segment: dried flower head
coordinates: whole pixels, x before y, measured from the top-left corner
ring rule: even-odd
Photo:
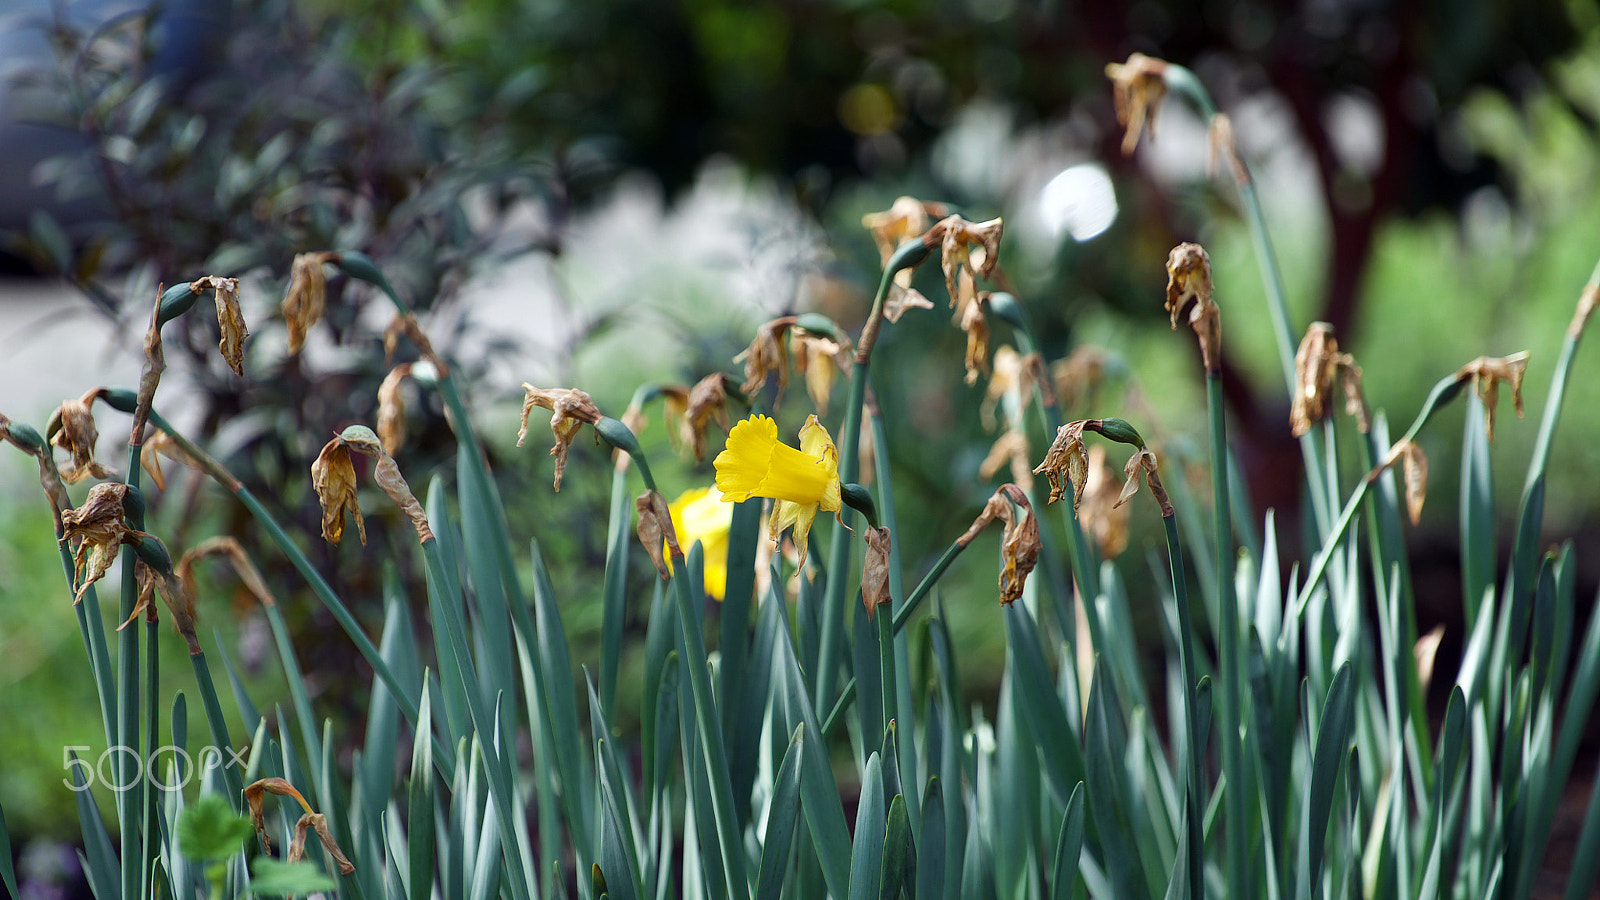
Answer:
[[[1005,526],[1002,542],[1003,567],[999,577],[1000,603],[1009,605],[1022,596],[1027,576],[1036,565],[1041,548],[1038,525],[1025,492],[1016,484],[1004,484],[993,494],[978,517],[956,543],[964,548],[985,528],[998,518]]]
[[[331,832],[325,816],[321,814],[307,813],[298,820],[286,861],[293,862],[304,860],[308,833],[314,831],[328,854],[338,866],[341,873],[347,875],[354,873],[355,867],[342,852]]]
[[[1385,457],[1366,477],[1368,483],[1372,482],[1398,462],[1403,463],[1403,476],[1408,514],[1413,526],[1418,524],[1425,499],[1428,471],[1428,461],[1423,449],[1412,440],[1402,440],[1391,447]]]
[[[1169,278],[1166,290],[1165,307],[1170,315],[1173,329],[1178,327],[1180,314],[1185,308],[1189,309],[1186,320],[1197,336],[1207,374],[1216,374],[1220,369],[1220,312],[1212,299],[1213,289],[1211,270],[1208,253],[1198,244],[1185,242],[1170,251],[1166,266]]]
[[[1164,76],[1168,65],[1165,61],[1134,52],[1125,63],[1106,64],[1105,73],[1113,82],[1113,96],[1118,123],[1125,128],[1122,150],[1125,155],[1131,154],[1136,147],[1142,133],[1147,127],[1153,140],[1155,129],[1154,118],[1166,91]]]
[[[869,229],[880,254],[880,265],[886,265],[900,245],[907,240],[920,236],[928,229],[931,222],[946,215],[945,204],[924,202],[908,196],[902,196],[896,200],[888,211],[864,215],[863,226]],[[896,271],[885,301],[883,317],[893,324],[908,309],[916,308],[931,309],[934,305],[911,285],[914,273],[912,268]]]
[[[574,389],[541,389],[524,382],[525,399],[521,410],[517,446],[521,446],[526,438],[530,415],[534,407],[541,407],[552,412],[550,424],[556,440],[549,453],[556,458],[554,476],[554,488],[558,493],[569,449],[583,423],[594,425],[603,417],[587,392]]]
[[[1527,350],[1501,358],[1479,357],[1458,370],[1455,377],[1457,382],[1471,378],[1485,407],[1487,438],[1492,441],[1494,432],[1495,410],[1499,385],[1504,382],[1512,387],[1515,411],[1519,418],[1523,416],[1524,410],[1521,388],[1528,360]]]
[[[952,307],[960,307],[963,295],[958,286],[958,274],[964,271],[974,278],[991,276],[998,264],[998,246],[1003,230],[1003,220],[999,218],[979,223],[970,222],[957,215],[951,215],[933,225],[923,237],[924,244],[930,248],[938,246],[941,250],[941,262]]]
[[[734,358],[733,362],[744,362],[746,379],[740,390],[747,396],[755,396],[763,389],[769,377],[776,376],[778,381],[777,398],[780,403],[787,382],[790,363],[786,339],[789,329],[794,326],[796,319],[792,316],[784,316],[767,322],[758,327],[756,335],[747,349]]]
[[[1346,413],[1356,417],[1361,431],[1365,433],[1371,428],[1361,384],[1361,370],[1350,354],[1340,352],[1330,324],[1322,322],[1313,322],[1296,352],[1296,387],[1291,408],[1291,428],[1296,437],[1304,435],[1314,423],[1328,415],[1336,381],[1344,393]]]
[[[679,544],[669,508],[663,496],[657,491],[649,490],[637,497],[635,504],[638,517],[636,532],[639,539],[663,579],[668,578],[671,570],[664,556],[663,547],[674,560],[683,558],[683,553]]]
[[[288,351],[290,355],[299,354],[310,328],[324,315],[326,301],[326,276],[322,267],[339,259],[336,252],[297,253],[292,263],[290,284],[281,310],[289,330]]]
[[[355,425],[345,429],[336,440],[343,443],[348,449],[374,460],[373,481],[407,516],[411,523],[420,543],[426,543],[434,538],[425,512],[400,472],[397,465],[376,435],[364,426]]]
[[[891,556],[891,536],[888,527],[867,528],[863,534],[867,547],[865,555],[861,588],[862,598],[869,621],[873,618],[874,611],[879,605],[890,603],[889,575]]]
[[[107,482],[93,486],[81,507],[63,510],[64,540],[79,542],[74,555],[74,578],[78,585],[74,600],[75,604],[81,600],[88,587],[103,577],[121,546],[138,533],[128,528],[124,518],[123,501],[129,486],[116,482]]]
[[[433,365],[441,377],[448,373],[449,369],[441,358],[435,353],[430,340],[413,313],[396,316],[386,328],[383,337],[386,365],[390,363],[398,346],[399,336],[404,335],[409,339],[417,350],[420,357]]]
[[[299,803],[305,814],[313,814],[314,812],[305,798],[292,784],[283,778],[269,777],[254,782],[246,787],[243,792],[249,816],[265,851],[270,855],[272,848],[270,838],[265,825],[264,799],[266,794],[292,797]]]
[[[967,336],[966,352],[964,362],[966,384],[975,384],[979,377],[988,371],[989,331],[983,310],[987,303],[987,294],[974,301],[967,303],[962,313],[960,326]]]
[[[1096,541],[1103,559],[1114,559],[1125,549],[1128,541],[1130,508],[1120,503],[1120,489],[1112,470],[1106,461],[1107,455],[1104,447],[1097,444],[1088,450],[1088,471],[1082,504],[1077,514],[1084,530]]]
[[[52,416],[46,432],[51,434],[51,444],[67,451],[71,457],[71,465],[60,473],[67,484],[75,484],[88,478],[105,479],[117,477],[117,472],[94,459],[94,452],[99,436],[92,412],[93,403],[101,396],[102,388],[94,388],[79,398],[65,401]]]
[[[161,456],[191,468],[200,469],[200,464],[169,435],[164,431],[152,428],[148,430],[143,442],[140,457],[141,468],[147,473],[156,487],[162,490],[166,488],[165,475],[160,462]]]
[[[1064,359],[1056,361],[1050,368],[1056,395],[1064,409],[1088,403],[1098,388],[1105,382],[1108,365],[1108,356],[1104,350],[1096,346],[1084,344],[1078,346]]]
[[[244,341],[249,332],[244,321],[238,300],[238,279],[215,276],[205,276],[190,283],[190,291],[197,293],[210,289],[214,294],[220,334],[219,349],[224,359],[236,374],[243,376]]]
[[[849,345],[808,331],[798,326],[790,330],[794,368],[804,376],[808,393],[819,413],[826,413],[833,383],[837,374],[846,370]]]
[[[401,391],[402,381],[411,374],[412,363],[404,363],[393,368],[380,384],[377,393],[378,406],[377,417],[377,432],[386,451],[392,454],[398,451],[404,445],[407,434],[405,417],[406,413],[405,399]]]
[[[1168,498],[1159,480],[1157,459],[1154,453],[1147,448],[1140,448],[1129,459],[1125,466],[1124,472],[1126,480],[1114,507],[1120,507],[1137,492],[1140,482],[1145,480],[1160,506],[1163,517],[1171,516],[1173,511]]]
[[[1222,112],[1212,116],[1208,130],[1208,172],[1214,178],[1219,171],[1222,162],[1226,161],[1237,185],[1244,187],[1250,184],[1251,178],[1239,152],[1230,117]]]
[[[173,570],[158,572],[140,560],[136,564],[137,602],[131,614],[119,627],[120,631],[144,613],[147,621],[153,623],[158,621],[153,599],[158,592],[172,615],[174,629],[185,638],[191,656],[198,656],[204,651],[198,642],[195,594],[192,584],[184,581]]]
[[[706,447],[706,436],[712,423],[719,424],[725,433],[729,426],[727,412],[726,376],[719,372],[704,377],[688,390],[684,398],[679,430],[684,444],[689,447],[696,461],[704,461]]]
[[[312,466],[313,486],[323,510],[322,533],[324,539],[337,546],[341,542],[344,530],[344,517],[346,510],[354,517],[361,543],[366,544],[364,521],[357,497],[356,477],[349,446],[341,437],[335,437],[322,448]]]
[[[1020,429],[1012,428],[1003,433],[992,446],[988,454],[979,466],[979,476],[984,479],[992,479],[1002,465],[1009,465],[1011,480],[1027,491],[1031,491],[1033,484],[1033,472],[1030,466],[1030,451],[1026,433]]]
[[[191,596],[196,590],[194,568],[199,562],[212,557],[222,557],[229,562],[242,583],[263,606],[276,606],[276,600],[261,574],[237,539],[230,536],[216,536],[202,542],[183,554],[174,568],[174,572]]]
[[[1084,428],[1091,420],[1079,420],[1061,425],[1042,462],[1032,471],[1036,474],[1045,473],[1051,490],[1047,503],[1053,503],[1060,499],[1069,487],[1073,492],[1073,503],[1075,511],[1081,503],[1088,469],[1088,459],[1083,439]],[[1063,485],[1063,474],[1068,483]]]
[[[142,434],[153,402],[153,396],[166,367],[162,342],[160,314],[163,290],[158,287],[156,299],[143,345],[145,360],[137,396],[137,403],[129,436],[138,436]]]

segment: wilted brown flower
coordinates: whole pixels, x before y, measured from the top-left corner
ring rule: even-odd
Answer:
[[[1089,420],[1078,420],[1060,426],[1055,437],[1042,462],[1032,471],[1036,474],[1045,473],[1051,490],[1047,503],[1053,503],[1060,499],[1069,487],[1073,490],[1074,511],[1081,505],[1088,467],[1088,460],[1082,435]],[[1069,483],[1064,485],[1061,479],[1064,473]]]
[[[556,440],[549,454],[555,457],[554,488],[558,493],[569,449],[580,427],[586,423],[593,425],[603,417],[587,392],[574,389],[541,389],[524,382],[525,398],[521,411],[517,445],[521,446],[526,438],[530,414],[535,406],[552,411],[550,424]]]
[[[865,215],[862,220],[864,227],[868,228],[880,253],[880,264],[887,264],[899,246],[907,240],[920,236],[929,228],[930,222],[946,215],[946,205],[938,203],[925,203],[909,196],[901,196],[887,211]],[[895,273],[885,303],[883,317],[893,324],[907,309],[918,308],[931,309],[934,305],[911,285],[914,273],[910,267]]]
[[[1051,367],[1051,374],[1056,393],[1063,408],[1069,408],[1087,403],[1105,380],[1108,362],[1106,352],[1098,347],[1086,344],[1077,346],[1066,358],[1055,362]]]
[[[170,435],[159,429],[150,429],[143,441],[140,457],[141,467],[149,476],[157,488],[165,490],[165,477],[160,461],[162,456],[195,469],[201,469],[199,462],[182,449]]]
[[[292,784],[283,778],[270,777],[256,781],[245,787],[243,793],[249,816],[265,851],[270,854],[272,850],[270,837],[265,826],[264,798],[267,793],[295,798],[307,815],[314,813],[307,800]]]
[[[142,435],[153,401],[153,396],[166,367],[160,329],[160,313],[163,290],[158,287],[156,300],[152,311],[150,323],[145,336],[143,346],[145,361],[137,396],[137,402],[130,433],[130,438]]]
[[[1209,257],[1203,247],[1194,243],[1181,243],[1170,252],[1166,265],[1169,278],[1166,290],[1165,308],[1169,311],[1173,328],[1177,328],[1180,313],[1188,305],[1187,321],[1197,335],[1207,373],[1213,375],[1220,371],[1220,311],[1212,299],[1213,289]]]
[[[706,435],[712,422],[719,424],[725,432],[729,426],[726,408],[726,377],[718,371],[703,378],[687,391],[680,429],[684,442],[690,447],[696,461],[704,461],[706,447]]]
[[[1089,448],[1086,481],[1083,502],[1077,514],[1083,528],[1096,542],[1104,559],[1114,559],[1127,547],[1130,508],[1121,504],[1118,484],[1107,461],[1105,448],[1097,444]]]
[[[411,374],[412,363],[404,363],[394,367],[380,384],[377,393],[378,406],[377,417],[377,432],[386,451],[396,453],[404,443],[407,435],[405,418],[406,407],[400,384]]]
[[[324,815],[313,813],[306,813],[298,820],[286,861],[293,862],[304,860],[306,843],[309,832],[314,830],[326,851],[338,866],[342,874],[349,875],[355,871],[355,867],[343,853],[332,835]]]
[[[71,454],[71,466],[61,472],[61,476],[68,484],[74,484],[89,478],[105,479],[118,477],[116,471],[94,460],[94,452],[99,436],[92,413],[92,406],[102,393],[102,388],[93,388],[78,399],[65,401],[52,416],[47,432],[52,432],[51,443]]]
[[[664,555],[664,551],[675,559],[681,559],[683,554],[679,544],[668,505],[663,496],[655,490],[649,490],[637,497],[635,503],[638,519],[636,530],[637,536],[663,579],[669,578],[671,570]]]
[[[980,420],[984,428],[992,430],[999,424],[994,412],[1008,392],[1016,391],[1020,401],[1024,402],[1039,380],[1039,373],[1042,369],[1042,362],[1036,353],[1025,358],[1009,345],[1002,345],[994,351],[990,376],[980,408]]]
[[[1011,479],[1026,491],[1031,491],[1033,484],[1033,472],[1030,466],[1029,444],[1025,432],[1019,429],[1013,428],[1003,433],[992,446],[987,456],[979,465],[979,476],[984,479],[992,478],[1003,464],[1009,464]]]
[[[1516,414],[1519,418],[1523,416],[1524,410],[1521,394],[1521,387],[1527,364],[1528,356],[1527,350],[1501,358],[1479,357],[1458,370],[1455,377],[1457,382],[1472,379],[1485,408],[1487,437],[1491,442],[1493,437],[1498,386],[1502,383],[1508,383],[1512,389]]]
[[[951,215],[933,225],[923,237],[924,245],[941,248],[941,262],[952,309],[959,307],[963,298],[958,286],[958,274],[964,270],[974,278],[991,275],[998,264],[998,246],[1003,230],[1003,221],[1000,217],[981,223],[970,222],[957,215]]]
[[[61,515],[64,532],[63,539],[69,542],[77,539],[78,545],[74,553],[74,578],[77,584],[73,603],[79,602],[89,587],[102,578],[122,545],[133,543],[146,535],[128,527],[124,517],[124,502],[128,489],[126,484],[118,482],[104,482],[91,488],[82,507],[65,509]]]
[[[1155,129],[1154,118],[1166,91],[1164,75],[1169,63],[1140,53],[1133,53],[1125,63],[1106,64],[1105,73],[1113,82],[1113,96],[1118,122],[1126,129],[1121,149],[1125,155],[1131,154],[1137,145],[1141,134],[1147,127],[1153,139]]]
[[[1127,462],[1124,470],[1126,481],[1114,506],[1118,508],[1136,493],[1141,480],[1147,482],[1160,507],[1163,517],[1171,516],[1173,511],[1165,491],[1159,480],[1157,459],[1154,453],[1147,448],[1139,448]]]
[[[865,555],[861,591],[868,618],[872,619],[877,606],[890,602],[889,580],[891,540],[890,530],[886,527],[866,528],[863,534],[867,547]]]
[[[1407,507],[1410,520],[1414,526],[1418,524],[1425,499],[1428,471],[1428,461],[1423,449],[1412,440],[1402,440],[1391,447],[1389,454],[1365,477],[1369,483],[1374,482],[1380,475],[1398,462],[1402,462]]]
[[[779,403],[787,383],[789,367],[789,353],[785,339],[790,328],[794,326],[796,318],[791,315],[774,319],[759,326],[755,337],[747,349],[735,357],[733,362],[744,362],[746,379],[740,390],[747,396],[755,396],[765,385],[769,377],[775,375],[778,380],[777,396]]]
[[[434,538],[425,511],[401,474],[396,463],[373,432],[364,426],[357,425],[346,428],[338,438],[351,450],[374,460],[373,481],[409,518],[421,544]]]
[[[341,437],[336,437],[324,445],[312,467],[313,486],[323,509],[322,534],[325,539],[336,546],[341,542],[344,529],[344,515],[347,510],[353,515],[362,545],[366,543],[364,523],[357,496],[356,477],[348,445]]]
[[[324,315],[326,300],[326,279],[323,266],[338,259],[336,252],[297,253],[292,263],[290,284],[281,310],[289,330],[288,351],[292,356],[299,353],[309,330]]]
[[[892,323],[898,322],[899,318],[909,309],[933,309],[935,305],[920,292],[909,285],[913,275],[913,269],[907,268],[896,272],[884,304],[883,318]]]
[[[237,296],[238,282],[236,278],[225,278],[217,276],[205,276],[190,283],[190,291],[197,293],[207,290],[213,291],[216,305],[220,335],[219,349],[224,359],[235,373],[242,376],[243,344],[249,333],[243,318]]]
[[[1335,381],[1339,383],[1345,396],[1347,413],[1356,417],[1361,431],[1365,434],[1371,427],[1361,386],[1361,370],[1350,354],[1340,352],[1330,324],[1323,322],[1313,322],[1296,352],[1296,386],[1291,408],[1291,428],[1296,437],[1304,435],[1314,423],[1328,415]]]
[[[185,638],[191,657],[203,653],[197,637],[197,617],[193,585],[186,582],[172,571],[158,572],[140,560],[136,562],[137,602],[131,614],[119,627],[120,631],[144,613],[147,622],[157,622],[157,615],[153,602],[154,594],[159,593],[173,617],[174,629]]]
[[[420,357],[433,365],[441,378],[449,372],[448,368],[442,359],[435,353],[430,340],[413,313],[407,313],[395,317],[385,329],[383,340],[385,351],[385,365],[391,364],[401,335],[406,336],[416,348]]]
[[[1216,176],[1222,162],[1226,160],[1237,185],[1242,187],[1248,185],[1251,180],[1249,172],[1239,153],[1230,117],[1222,113],[1212,116],[1208,129],[1208,171],[1212,177]]]
[[[1009,605],[1022,596],[1027,576],[1036,565],[1041,548],[1038,525],[1025,492],[1015,484],[1004,484],[993,494],[978,517],[956,543],[965,548],[986,527],[998,518],[1005,526],[1002,542],[1003,567],[999,577],[1000,603]]]
[[[220,556],[228,560],[241,581],[263,606],[276,606],[275,598],[239,541],[231,536],[216,536],[202,542],[183,554],[174,568],[174,572],[185,588],[192,596],[195,592],[194,566],[199,562],[214,556]]]
[[[845,368],[849,347],[848,342],[843,343],[798,327],[790,330],[794,368],[805,377],[808,394],[819,413],[826,414],[832,386],[836,375]]]
[[[983,295],[980,299],[967,303],[963,311],[960,326],[967,336],[965,359],[965,383],[974,385],[979,377],[988,370],[989,331],[983,309],[987,302],[987,295]]]

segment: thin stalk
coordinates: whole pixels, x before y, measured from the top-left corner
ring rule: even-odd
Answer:
[[[1199,900],[1204,897],[1204,843],[1202,823],[1205,813],[1205,793],[1202,769],[1205,749],[1199,742],[1200,732],[1194,694],[1198,684],[1193,645],[1193,621],[1188,599],[1181,544],[1174,514],[1163,517],[1175,603],[1177,611],[1180,646],[1180,665],[1183,682],[1182,698],[1185,723],[1184,762],[1187,787],[1183,812],[1187,837],[1189,897]]]
[[[1225,417],[1219,371],[1207,372],[1207,392],[1212,463],[1219,644],[1218,658],[1221,685],[1219,710],[1222,765],[1228,788],[1225,792],[1225,827],[1229,884],[1247,896],[1253,896],[1248,841],[1250,799],[1243,790],[1247,780],[1240,730],[1247,717],[1247,696],[1241,665],[1239,611],[1234,589],[1234,570]]]
[[[840,440],[837,446],[841,448],[838,473],[841,482],[847,484],[859,480],[859,443],[865,394],[870,371],[871,354],[882,325],[884,307],[895,273],[918,263],[928,255],[929,250],[921,241],[911,240],[902,245],[885,265],[873,303],[857,344]],[[830,541],[820,636],[820,645],[813,697],[819,704],[831,695],[840,660],[852,545],[849,528],[854,512],[847,507],[840,510]]]
[[[154,759],[159,745],[159,710],[157,700],[159,696],[159,658],[157,652],[157,642],[160,631],[160,623],[152,619],[145,623],[146,653],[146,712],[145,743],[143,757],[147,774],[149,762]],[[144,808],[142,861],[150,861],[159,855],[159,836],[156,801],[153,787],[146,783],[145,788],[148,801]],[[150,865],[141,866],[144,873],[140,897],[154,897],[155,866]]]
[[[121,879],[122,897],[129,898],[140,896],[143,858],[139,824],[142,819],[144,797],[138,754],[140,726],[138,721],[140,690],[139,663],[139,630],[131,625],[118,633],[118,671],[116,689],[118,717],[116,750],[118,779],[115,789],[120,827]],[[139,593],[136,575],[137,557],[131,546],[124,546],[121,552],[122,577],[119,622],[126,622],[134,617]],[[138,491],[140,448],[136,443],[130,450],[127,484],[131,490]],[[141,515],[138,521],[128,523],[134,528],[143,531],[144,523]]]

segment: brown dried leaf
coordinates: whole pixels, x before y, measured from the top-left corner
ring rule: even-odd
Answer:
[[[574,389],[541,389],[524,382],[525,399],[521,410],[517,446],[521,446],[526,438],[529,420],[533,408],[540,407],[552,412],[550,424],[556,440],[549,453],[556,458],[554,472],[554,490],[559,492],[569,449],[579,430],[584,423],[592,425],[604,417],[586,392]]]
[[[348,446],[342,438],[336,437],[324,446],[312,466],[313,485],[323,509],[322,532],[324,539],[337,546],[341,542],[344,529],[344,515],[347,510],[354,517],[362,545],[366,543],[364,523],[357,498],[356,477]]]
[[[323,845],[324,849],[337,864],[342,874],[349,875],[355,871],[355,867],[343,853],[332,835],[324,815],[313,813],[305,813],[297,822],[294,836],[286,859],[290,862],[305,860],[305,849],[308,833],[314,831]]]
[[[289,796],[297,800],[306,815],[315,813],[302,794],[287,780],[275,777],[269,777],[254,782],[246,787],[243,792],[249,816],[266,853],[270,854],[273,848],[264,822],[264,796],[269,793],[279,796]]]
[[[1155,131],[1154,118],[1166,91],[1164,75],[1168,65],[1165,61],[1134,52],[1125,63],[1110,63],[1105,68],[1105,74],[1113,81],[1113,96],[1118,122],[1126,129],[1121,149],[1125,155],[1131,154],[1136,147],[1142,132],[1147,128],[1153,140]]]
[[[890,602],[889,580],[891,537],[888,527],[867,528],[863,534],[867,547],[865,555],[861,592],[869,621],[873,618],[874,610],[880,605]]]
[[[1078,420],[1060,426],[1056,435],[1042,462],[1032,470],[1036,474],[1044,473],[1052,490],[1047,503],[1053,503],[1060,499],[1069,486],[1073,491],[1073,503],[1075,512],[1081,503],[1088,469],[1088,461],[1082,436],[1086,425],[1090,420]],[[1069,483],[1063,485],[1063,474]]]
[[[683,554],[679,545],[667,502],[659,492],[651,490],[638,496],[635,503],[638,519],[636,530],[638,538],[663,579],[670,577],[670,569],[663,552],[675,559],[681,559]]]

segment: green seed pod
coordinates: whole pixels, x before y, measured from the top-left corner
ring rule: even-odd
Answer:
[[[889,260],[885,267],[888,272],[896,272],[904,269],[913,268],[922,262],[930,255],[931,249],[920,240],[913,238],[902,243]]]
[[[116,410],[128,414],[134,413],[137,406],[137,395],[134,391],[127,389],[119,389],[105,388],[100,395],[100,399]]]
[[[47,446],[43,437],[32,427],[15,421],[10,421],[7,426],[11,440],[23,445],[30,451],[36,453],[46,453]]]
[[[609,444],[614,448],[622,451],[637,459],[641,451],[636,436],[626,425],[619,420],[609,417],[601,417],[594,425],[596,432]]]
[[[841,501],[864,515],[870,527],[875,528],[879,526],[875,502],[870,491],[862,485],[855,483],[847,483],[841,486]]]
[[[1119,418],[1112,417],[1103,419],[1098,430],[1100,434],[1109,439],[1119,442],[1132,445],[1141,449],[1146,447],[1142,437],[1135,428],[1125,421]]]
[[[157,317],[158,325],[163,325],[188,311],[193,306],[199,295],[194,291],[187,282],[169,287],[162,293],[159,303],[159,311]]]
[[[132,545],[137,556],[152,569],[164,575],[170,575],[173,571],[173,563],[169,551],[159,539],[152,535],[144,534]]]
[[[819,335],[835,341],[840,340],[840,333],[836,324],[827,316],[817,313],[802,313],[795,319],[795,326],[813,334]]]
[[[994,315],[1018,329],[1028,330],[1026,314],[1020,304],[1014,296],[1007,292],[1000,291],[991,293],[988,298],[989,309]]]
[[[124,518],[130,528],[137,531],[143,531],[146,508],[146,503],[141,491],[130,483],[122,497],[122,505]],[[171,565],[169,559],[168,564],[169,570]]]

